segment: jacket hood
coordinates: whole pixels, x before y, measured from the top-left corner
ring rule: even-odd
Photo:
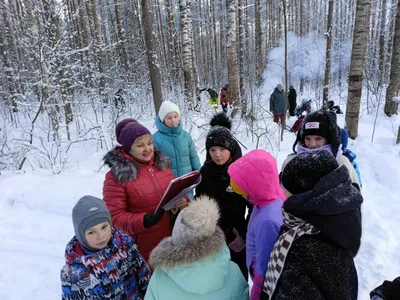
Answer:
[[[75,236],[71,240],[66,246],[65,255],[65,260],[67,264],[73,266],[77,265],[77,266],[81,265],[85,261],[90,260],[96,263],[106,259],[118,251],[119,248],[122,244],[123,235],[117,230],[113,228],[113,233],[110,241],[106,247],[98,251],[91,251],[83,250],[79,242]]]
[[[107,165],[119,183],[133,180],[137,179],[139,172],[141,167],[146,166],[136,161],[132,156],[131,156],[123,151],[122,147],[116,147],[105,155],[103,159],[105,165]],[[170,160],[160,151],[154,148],[154,154],[152,159],[149,163],[149,165],[154,167],[159,170],[165,170],[170,168],[171,166]]]
[[[275,87],[274,92],[275,93],[282,93],[284,92],[283,88],[282,91],[279,91],[278,87]]]
[[[324,177],[317,183],[313,189],[304,193],[293,195],[286,200],[283,206],[284,210],[308,222],[317,228],[331,240],[338,245],[345,249],[352,250],[355,255],[359,249],[362,231],[361,224],[361,214],[360,207],[363,201],[362,195],[358,191],[352,184],[347,167],[343,165],[338,168]]]
[[[156,119],[155,123],[158,130],[163,133],[166,134],[178,134],[178,135],[183,131],[181,122],[178,123],[180,124],[176,127],[169,127],[167,126],[161,121],[159,116],[157,116]]]
[[[284,200],[285,196],[279,182],[277,166],[276,162],[273,156],[264,150],[259,149],[251,151],[230,165],[228,172],[230,177],[249,197],[250,202],[261,207],[274,201],[279,198]]]
[[[186,243],[173,243],[172,237],[165,238],[151,253],[149,262],[152,267],[163,271],[179,286],[184,290],[189,293],[205,295],[220,289],[225,285],[229,271],[230,257],[229,251],[225,243],[225,237],[221,229],[218,227],[214,234],[211,238],[196,239]]]

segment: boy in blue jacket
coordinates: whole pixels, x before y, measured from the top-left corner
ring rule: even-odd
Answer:
[[[66,300],[103,299],[125,299],[136,300],[143,299],[150,279],[151,270],[138,251],[132,238],[112,227],[111,216],[104,201],[91,196],[84,196],[78,202],[73,209],[72,213],[75,235],[66,247],[65,256],[65,264],[61,271],[62,299]]]

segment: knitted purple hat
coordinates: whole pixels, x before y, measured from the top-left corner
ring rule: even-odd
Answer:
[[[119,138],[121,131],[124,127],[126,125],[129,123],[134,122],[138,122],[134,119],[132,118],[128,118],[120,121],[117,125],[115,131],[117,141],[121,144]]]
[[[133,119],[125,119],[123,120],[117,124],[116,129],[116,135],[117,141],[121,144],[123,148],[126,153],[129,153],[131,147],[135,140],[139,137],[147,134],[151,135],[150,131],[145,127]]]

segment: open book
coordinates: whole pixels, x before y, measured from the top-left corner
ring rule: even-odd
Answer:
[[[162,208],[167,211],[172,209],[177,201],[181,199],[185,196],[189,194],[201,181],[201,175],[199,171],[194,171],[180,177],[173,179],[169,184],[162,198],[159,203],[157,208],[155,212],[157,212]]]

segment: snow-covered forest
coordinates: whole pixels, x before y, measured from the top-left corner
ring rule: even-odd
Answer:
[[[304,99],[312,99],[312,110],[320,109],[331,99],[345,112],[338,116],[338,124],[348,130],[350,138],[349,148],[355,152],[363,177],[363,241],[356,262],[359,278],[359,299],[367,299],[369,292],[383,281],[400,275],[399,254],[400,240],[394,229],[399,220],[400,144],[400,120],[398,113],[400,94],[400,0],[92,0],[0,0],[0,217],[2,221],[0,253],[0,299],[55,299],[60,297],[59,271],[63,264],[65,245],[73,235],[71,209],[81,195],[90,194],[101,197],[105,171],[101,159],[116,143],[114,129],[119,120],[130,117],[140,120],[151,132],[155,132],[154,119],[163,101],[168,100],[180,106],[182,126],[192,135],[202,164],[205,158],[205,137],[209,128],[208,123],[216,109],[209,104],[209,95],[201,89],[212,88],[219,93],[226,84],[230,85],[231,103],[228,114],[233,120],[232,133],[244,144],[243,152],[258,148],[267,150],[277,159],[279,167],[291,150],[296,136],[287,130],[295,121],[292,116],[277,126],[269,109],[269,98],[277,84],[282,84],[285,91],[292,84],[297,91],[297,104]]]

